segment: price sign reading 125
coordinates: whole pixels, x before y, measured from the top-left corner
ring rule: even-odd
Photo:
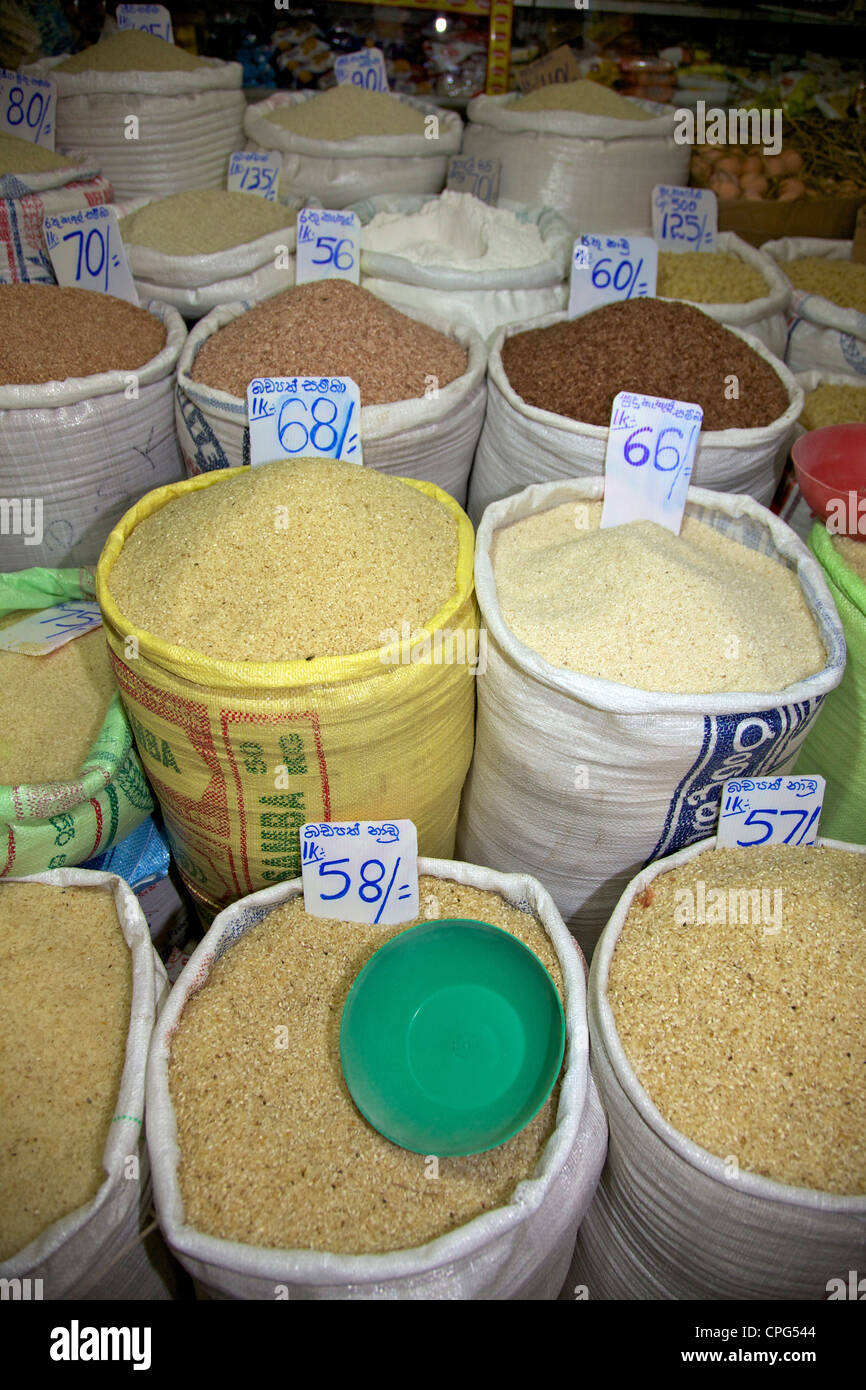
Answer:
[[[786,844],[796,846],[810,846],[816,843],[825,787],[825,778],[814,776],[779,776],[772,778],[729,780],[722,787],[717,847],[751,847],[770,844]]]
[[[656,185],[652,197],[652,219],[653,237],[665,252],[708,252],[716,250],[718,215],[716,194],[711,190]]]
[[[227,191],[255,194],[273,203],[276,199],[282,157],[279,152],[265,152],[239,151],[233,153],[230,158],[227,182]]]
[[[658,249],[653,238],[586,234],[576,239],[573,249],[568,316],[573,318],[614,301],[655,295],[657,275]]]
[[[305,911],[311,915],[372,925],[395,925],[416,919],[419,913],[416,827],[411,820],[392,821],[307,823],[300,828],[301,861]]]
[[[614,400],[605,459],[605,488],[601,526],[606,528],[638,520],[650,520],[679,535],[685,502],[703,416],[702,408],[696,404],[646,396],[637,393],[619,392]]]
[[[46,218],[43,224],[44,236],[58,284],[65,287],[76,287],[110,294],[138,305],[138,298],[119,230],[116,208],[98,205],[87,210]]]
[[[298,214],[297,231],[296,284],[332,278],[345,278],[358,285],[360,272],[359,260],[360,221],[356,213],[336,210],[303,208]]]
[[[358,384],[348,377],[318,378],[258,378],[251,381],[247,389],[250,441],[250,465],[254,466],[293,457],[322,457],[361,464],[363,460],[360,436],[360,394]]]
[[[32,77],[13,71],[0,68],[0,134],[8,134],[52,150],[55,146],[56,106],[56,85],[52,80]]]
[[[366,47],[354,53],[337,56],[335,63],[335,76],[338,84],[350,83],[372,91],[389,92],[383,50],[373,47]]]

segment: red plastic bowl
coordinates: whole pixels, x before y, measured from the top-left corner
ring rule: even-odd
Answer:
[[[791,449],[796,477],[803,496],[810,507],[828,526],[829,530],[866,542],[866,424],[858,423],[831,426],[810,431],[797,440]]]

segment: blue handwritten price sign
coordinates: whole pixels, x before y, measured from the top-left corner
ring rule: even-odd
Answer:
[[[449,158],[446,185],[452,191],[468,193],[491,206],[497,205],[501,167],[500,158],[478,159],[472,156],[456,155]]]
[[[55,146],[56,112],[56,85],[53,80],[27,76],[21,73],[0,68],[0,134],[13,136],[52,150]]]
[[[721,795],[717,847],[749,847],[776,844],[808,846],[816,844],[825,788],[825,778],[816,776],[780,776],[765,779],[731,780],[724,783]]]
[[[568,316],[573,318],[614,301],[655,295],[657,274],[658,248],[651,237],[606,236],[602,234],[586,234],[577,238],[573,247]]]
[[[109,294],[138,305],[138,297],[119,230],[117,212],[114,207],[98,206],[88,209],[46,218],[43,223],[44,237],[58,284],[65,287],[76,287]]]
[[[712,190],[656,185],[652,195],[652,220],[653,236],[661,249],[667,252],[708,252],[716,250],[718,217],[716,194]]]
[[[383,50],[373,47],[366,47],[354,53],[337,56],[335,63],[335,74],[338,85],[349,83],[372,91],[389,92]]]
[[[356,213],[336,210],[303,208],[298,214],[297,229],[296,284],[332,278],[345,278],[358,285],[360,272],[360,221]]]
[[[148,32],[173,44],[173,36],[170,12],[162,4],[142,4],[124,3],[117,6],[115,17],[119,29],[136,29]]]
[[[275,202],[278,190],[281,161],[281,154],[277,151],[264,153],[240,151],[231,154],[227,179],[227,191],[244,192],[257,195],[270,202]]]
[[[358,384],[348,377],[324,378],[256,378],[246,388],[250,434],[250,462],[253,466],[293,457],[320,457],[363,464],[360,430],[360,394]]]
[[[371,925],[395,925],[416,919],[419,913],[416,827],[411,820],[390,821],[306,823],[300,829],[301,862],[305,911],[311,915]]]
[[[0,631],[0,648],[25,655],[40,656],[48,655],[56,649],[102,625],[101,611],[97,602],[85,600],[70,600],[33,613]]]
[[[614,399],[605,458],[605,488],[601,526],[607,528],[637,520],[649,520],[664,526],[675,534],[679,532],[703,416],[702,408],[698,404],[663,399],[621,391]]]

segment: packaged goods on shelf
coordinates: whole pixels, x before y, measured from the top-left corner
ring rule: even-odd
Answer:
[[[826,1300],[833,1280],[858,1265],[866,1210],[862,1070],[863,959],[866,849],[830,839],[808,848],[716,849],[715,837],[644,869],[628,884],[597,947],[590,976],[588,1008],[595,1074],[611,1127],[610,1157],[590,1211],[582,1225],[568,1282],[584,1282],[600,1299],[709,1299]]]
[[[796,373],[816,370],[823,373],[844,374],[854,381],[866,378],[866,314],[863,285],[866,280],[866,267],[851,263],[852,241],[805,237],[788,237],[765,243],[761,249],[778,263],[790,286],[788,312],[792,322],[789,330],[786,363]],[[794,268],[797,261],[806,263],[802,269]],[[819,261],[826,261],[826,268],[822,270]],[[835,300],[827,297],[827,291],[836,296]],[[839,299],[848,300],[844,308]]]
[[[565,314],[553,315],[526,326],[513,324],[499,330],[488,342],[488,407],[470,479],[469,512],[476,525],[488,504],[536,481],[601,474],[603,468],[612,402],[618,391],[628,390],[701,404],[705,412],[692,476],[699,486],[752,495],[763,503],[770,503],[802,408],[802,392],[793,376],[757,337],[720,324],[696,306],[657,299],[638,299],[605,306],[570,321]]]
[[[425,1157],[397,1147],[360,1119],[342,1084],[335,1031],[327,1021],[340,1009],[354,973],[395,929],[352,927],[322,919],[309,919],[299,910],[300,880],[280,884],[237,902],[221,913],[175,987],[151,1053],[148,1098],[148,1131],[158,1212],[165,1237],[186,1268],[218,1297],[255,1298],[283,1282],[294,1299],[487,1299],[554,1298],[561,1285],[580,1219],[591,1198],[603,1160],[606,1130],[589,1071],[585,1030],[583,965],[545,888],[525,875],[503,875],[469,864],[422,858],[417,862],[424,917],[469,917],[489,920],[528,943],[554,975],[566,1006],[567,1052],[557,1091],[529,1127],[502,1146],[474,1156],[438,1159],[438,1183],[425,1181]],[[268,1008],[256,959],[274,941],[286,962],[301,948],[304,977],[321,1002],[296,1020],[296,1043],[284,1052],[249,1055],[241,1085],[262,1067],[276,1083],[273,1121],[303,1113],[305,1154],[287,1153],[281,1132],[278,1146],[302,1185],[271,1184],[265,1163],[244,1164],[249,1202],[234,1202],[228,1224],[215,1212],[222,1181],[234,1188],[229,1167],[213,1182],[197,1136],[208,1119],[192,1088],[220,1000],[247,1019]],[[227,1066],[217,1075],[217,1091],[233,1084]],[[312,1173],[328,1168],[328,1181],[317,1182]],[[280,990],[280,969],[268,973]]]
[[[241,64],[195,56],[150,34],[126,29],[69,58],[46,58],[25,69],[32,76],[51,77],[57,86],[56,144],[58,148],[85,151],[111,183],[116,199],[127,200],[143,196],[155,197],[192,188],[225,188],[230,153],[243,148],[243,122],[246,104],[241,87]]]
[[[238,896],[299,871],[298,827],[306,820],[407,816],[416,822],[420,849],[452,850],[459,798],[473,746],[474,673],[479,655],[471,566],[472,528],[452,499],[431,484],[393,479],[352,464],[306,459],[208,474],[149,494],[111,534],[100,561],[96,583],[119,685],[165,818],[171,848],[194,899],[209,916]],[[137,660],[126,656],[130,636],[137,637]]]
[[[486,405],[486,350],[475,331],[443,321],[420,309],[405,315],[345,279],[302,284],[251,309],[243,304],[228,304],[207,315],[192,331],[178,363],[177,432],[187,469],[191,474],[245,464],[250,460],[246,386],[255,376],[350,376],[359,385],[361,398],[360,436],[365,466],[379,471],[434,482],[463,504]]]
[[[4,1211],[1,1273],[4,1278],[41,1280],[45,1299],[168,1299],[174,1287],[159,1236],[140,1240],[150,1202],[151,1183],[142,1126],[147,1053],[154,1022],[166,989],[165,973],[153,950],[146,921],[131,888],[115,875],[76,869],[57,870],[0,884],[0,946],[4,959],[3,1075],[4,1148],[0,1197]]]
[[[762,650],[759,637],[749,639],[732,603],[708,598],[707,632],[717,629],[716,649],[736,673],[740,653],[775,661],[745,694],[735,674],[721,681],[718,660],[704,682],[700,670],[686,674],[677,654],[692,622],[691,611],[680,617],[681,638],[645,637],[637,652],[656,672],[646,689],[625,669],[617,680],[587,673],[582,655],[573,656],[580,670],[550,663],[509,627],[495,573],[494,537],[502,528],[567,504],[572,508],[574,541],[587,538],[592,503],[603,497],[604,481],[585,479],[534,486],[487,508],[477,538],[476,588],[487,635],[487,670],[479,684],[476,747],[461,806],[458,852],[506,871],[517,866],[543,873],[562,915],[587,954],[636,863],[653,860],[713,833],[723,780],[789,771],[826,694],[840,683],[846,658],[842,628],[820,568],[790,528],[750,498],[689,488],[685,520],[703,521],[734,544],[788,570],[787,587],[804,629],[801,657],[789,663],[790,625],[771,618]],[[625,621],[637,632],[659,628],[676,613],[667,565],[661,586],[641,581],[640,617],[637,588],[624,586],[614,559],[606,613],[603,604],[592,616],[600,644]],[[578,588],[556,601],[562,627],[579,641],[583,620]],[[742,581],[758,559],[743,553]],[[661,549],[681,549],[675,538],[665,537]],[[607,659],[617,661],[618,637]],[[704,576],[710,584],[714,562],[710,562]],[[544,599],[542,609],[553,611],[554,601]]]
[[[0,364],[0,495],[39,500],[39,525],[32,536],[4,536],[1,566],[9,571],[41,564],[66,566],[95,563],[108,532],[130,504],[156,484],[167,483],[182,476],[182,462],[174,427],[174,370],[187,332],[176,309],[153,300],[145,309],[94,291],[45,285],[0,285],[0,303],[4,324]]]
[[[463,127],[459,115],[422,99],[362,91],[347,83],[321,93],[281,93],[249,107],[243,124],[250,149],[279,151],[282,157],[281,196],[317,197],[324,207],[338,209],[364,198],[382,193],[435,194],[443,188],[449,156],[460,152]]]

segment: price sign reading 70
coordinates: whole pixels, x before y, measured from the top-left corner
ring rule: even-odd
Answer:
[[[609,527],[637,520],[651,520],[678,535],[702,422],[702,408],[696,404],[621,392],[614,399],[605,460],[605,492],[601,526]]]

